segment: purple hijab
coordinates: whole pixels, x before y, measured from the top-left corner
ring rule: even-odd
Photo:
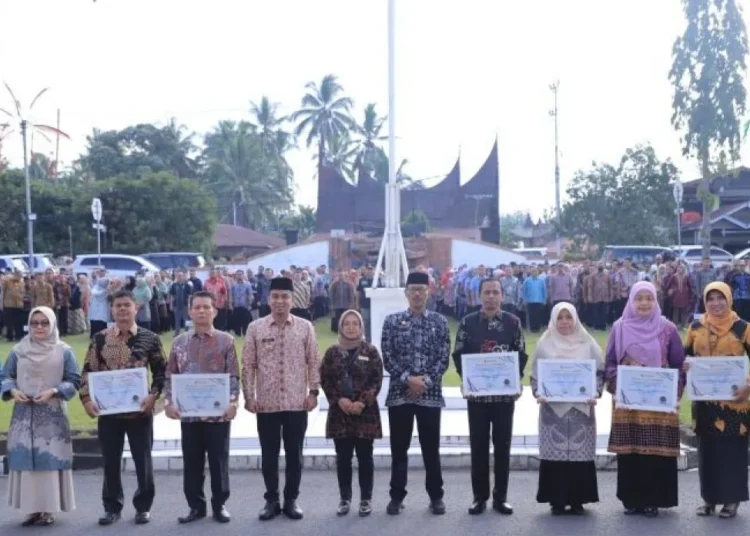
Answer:
[[[613,332],[616,356],[619,363],[627,355],[639,361],[642,365],[652,367],[661,367],[662,363],[661,347],[659,336],[664,327],[666,320],[662,317],[661,310],[658,304],[656,290],[653,284],[649,282],[638,282],[631,289],[628,301],[622,316],[613,326]],[[647,317],[641,316],[635,308],[635,296],[642,291],[647,291],[652,294],[655,302],[653,312]]]

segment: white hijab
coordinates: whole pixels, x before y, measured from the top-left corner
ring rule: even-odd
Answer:
[[[548,328],[537,343],[534,356],[535,362],[540,359],[594,359],[597,364],[597,369],[602,370],[604,366],[603,352],[597,341],[589,334],[580,321],[575,308],[571,303],[561,302],[554,306],[551,312]],[[573,317],[574,327],[573,333],[569,335],[562,335],[557,327],[557,319],[563,310],[567,311]],[[585,404],[561,403],[550,403],[556,414],[562,416],[573,407],[586,414],[590,414],[592,407]],[[532,375],[536,377],[536,367]]]

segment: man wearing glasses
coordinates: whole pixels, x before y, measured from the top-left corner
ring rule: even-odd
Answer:
[[[415,417],[426,475],[426,487],[430,500],[430,511],[437,516],[446,512],[443,500],[443,484],[439,452],[441,409],[445,405],[442,393],[442,378],[448,366],[450,350],[450,334],[447,320],[444,316],[426,309],[429,286],[428,273],[414,272],[407,277],[406,292],[409,304],[408,310],[387,316],[383,325],[381,343],[384,365],[391,378],[386,404],[389,413],[392,466],[391,470],[390,493],[391,499],[387,507],[387,514],[397,515],[401,512],[407,492],[408,452],[411,442]]]

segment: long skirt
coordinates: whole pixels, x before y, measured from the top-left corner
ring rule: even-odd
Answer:
[[[86,332],[88,327],[86,321],[85,315],[83,309],[75,309],[77,310],[70,309],[68,312],[68,333],[71,335],[78,335]]]
[[[722,505],[748,501],[748,437],[700,437],[698,449],[700,485],[702,498],[707,504]]]
[[[537,502],[562,507],[599,502],[596,468],[594,461],[576,462],[541,460],[539,471],[539,484],[537,496]]]
[[[618,454],[617,459],[617,497],[626,509],[661,508],[670,508],[678,505],[678,482],[677,457],[668,456],[649,455],[637,454]]]
[[[62,471],[11,471],[9,480],[8,495],[8,503],[10,507],[21,510],[24,515],[35,513],[47,513],[68,512],[75,509],[75,501],[72,471],[67,469]]]

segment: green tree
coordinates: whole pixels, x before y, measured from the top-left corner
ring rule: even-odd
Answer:
[[[711,227],[709,215],[717,206],[717,198],[711,194],[711,182],[716,170],[727,168],[727,163],[736,161],[741,142],[740,121],[746,110],[745,76],[748,48],[746,27],[737,0],[681,0],[687,24],[684,32],[673,45],[673,63],[669,74],[674,90],[672,124],[682,135],[683,154],[697,159],[701,173],[700,196],[703,202],[703,217],[701,235],[704,254],[708,254],[711,240]]]
[[[206,135],[203,159],[205,167],[200,179],[202,183],[216,197],[218,212],[223,216],[222,221],[234,222],[234,214],[238,215],[236,224],[253,228],[260,228],[276,224],[281,214],[287,212],[293,201],[292,180],[291,171],[279,163],[275,153],[269,155],[263,139],[249,122],[222,121],[212,132]]]
[[[513,232],[524,223],[526,217],[525,213],[519,211],[511,214],[499,215],[499,226],[500,246],[512,249],[518,247],[518,241]]]
[[[196,159],[198,149],[193,140],[194,134],[186,132],[186,127],[178,125],[173,118],[166,126],[158,127],[152,124],[140,124],[117,131],[101,131],[95,128],[91,136],[87,136],[87,149],[76,162],[83,175],[97,180],[101,180],[120,175],[140,175],[164,171],[170,172],[180,177],[195,178],[198,170],[198,163]]]
[[[660,161],[652,147],[642,145],[627,150],[617,165],[594,163],[592,169],[577,172],[567,189],[568,201],[564,204],[562,214],[562,234],[578,241],[587,240],[600,246],[612,244],[665,245],[673,243],[674,237],[672,185],[678,178],[678,171],[670,160]]]
[[[291,114],[290,119],[296,126],[294,132],[298,138],[307,134],[306,144],[307,148],[317,141],[317,160],[319,169],[326,161],[327,151],[340,137],[357,131],[357,125],[351,114],[353,103],[351,98],[343,96],[344,89],[334,74],[328,74],[323,79],[320,85],[314,82],[310,82],[305,86],[307,91],[303,97],[300,109]]]
[[[424,225],[424,229],[427,231],[431,229],[430,223],[428,217],[424,211],[420,209],[416,209],[409,212],[406,217],[402,220],[401,225],[404,226],[419,226]]]
[[[301,239],[310,236],[315,233],[317,212],[315,208],[308,206],[300,205],[295,213],[283,217],[281,221],[281,228],[285,230],[298,230]]]

